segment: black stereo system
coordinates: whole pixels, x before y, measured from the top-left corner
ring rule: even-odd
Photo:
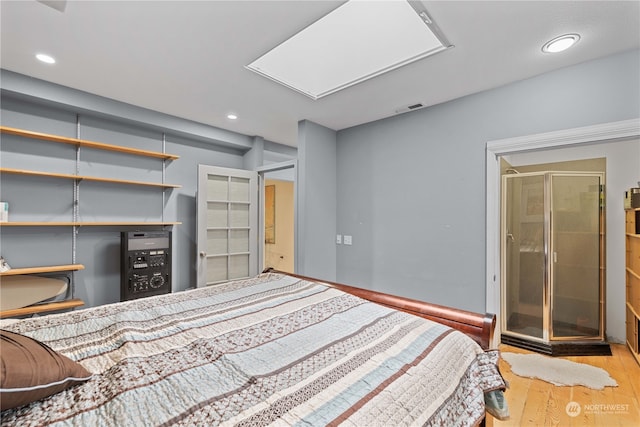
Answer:
[[[155,295],[171,293],[171,231],[152,231],[150,232],[121,232],[121,301],[130,300]]]

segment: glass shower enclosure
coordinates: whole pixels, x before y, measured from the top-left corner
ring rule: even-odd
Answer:
[[[604,174],[589,172],[536,172],[502,175],[502,290],[502,342],[550,354],[558,354],[559,344],[604,342],[604,211],[603,202]]]

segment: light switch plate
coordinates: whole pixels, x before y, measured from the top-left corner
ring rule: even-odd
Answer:
[[[352,236],[348,235],[345,235],[344,238],[344,244],[347,245],[352,245]]]
[[[336,240],[336,244],[342,244],[342,235],[338,234],[337,233]]]

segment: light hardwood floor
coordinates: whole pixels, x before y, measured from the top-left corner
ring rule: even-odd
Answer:
[[[620,426],[640,427],[640,367],[625,345],[611,344],[613,356],[573,356],[564,358],[576,362],[589,364],[605,369],[618,382],[618,387],[607,387],[603,390],[595,390],[580,386],[555,386],[544,381],[516,376],[512,373],[509,365],[504,360],[500,361],[500,370],[510,385],[505,394],[510,410],[510,420],[500,421],[488,415],[486,425],[498,427],[509,426],[599,426],[607,427]],[[580,411],[577,416],[569,416],[566,409],[570,402],[578,403]],[[530,353],[529,351],[506,345],[499,346],[501,352]]]

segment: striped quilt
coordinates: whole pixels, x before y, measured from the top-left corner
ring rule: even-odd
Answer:
[[[147,426],[212,426],[216,425],[261,426],[402,426],[415,425],[470,426],[478,424],[484,416],[483,392],[505,387],[497,368],[497,352],[484,352],[470,337],[444,326],[369,302],[324,285],[278,274],[263,274],[258,277],[205,288],[19,321],[3,328],[36,338],[81,364],[95,375],[91,380],[43,400],[2,414],[2,425]]]

